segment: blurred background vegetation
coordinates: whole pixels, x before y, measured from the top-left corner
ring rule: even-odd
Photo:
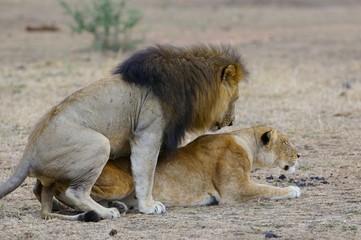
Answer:
[[[74,5],[75,4],[70,4],[63,0],[61,0],[60,3],[64,9],[66,14],[73,19],[73,23],[70,27],[73,33],[80,34],[84,32],[92,33],[93,37],[93,46],[96,50],[107,51],[105,50],[122,51],[134,48],[135,46],[141,40],[131,39],[131,31],[138,23],[141,17],[140,11],[136,9],[128,9],[125,0],[92,0],[91,2]]]

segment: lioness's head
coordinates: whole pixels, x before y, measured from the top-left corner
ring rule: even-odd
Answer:
[[[297,163],[300,156],[297,150],[289,140],[287,136],[280,132],[272,128],[266,127],[254,127],[255,136],[257,140],[258,146],[258,153],[257,159],[258,165],[261,165],[270,167],[277,166],[289,173],[293,173],[296,169]]]

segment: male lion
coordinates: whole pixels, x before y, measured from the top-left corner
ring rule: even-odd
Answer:
[[[199,45],[187,48],[157,45],[138,52],[117,67],[112,76],[96,82],[72,94],[55,107],[40,120],[31,134],[20,163],[13,174],[0,188],[0,199],[17,188],[27,176],[37,178],[42,184],[41,200],[46,201],[53,198],[55,181],[65,182],[69,185],[65,192],[67,201],[81,211],[95,211],[103,219],[120,217],[119,211],[115,208],[105,208],[93,200],[90,196],[91,189],[108,160],[124,156],[131,157],[132,172],[140,212],[150,214],[154,213],[158,214],[166,212],[163,203],[153,200],[152,189],[155,168],[160,148],[166,151],[174,150],[187,131],[199,132],[213,128],[219,129],[232,123],[234,116],[234,107],[238,94],[238,84],[245,79],[246,71],[238,54],[229,47]],[[44,204],[41,211],[42,217],[47,218],[52,207]]]
[[[153,196],[160,200],[167,206],[183,206],[206,205],[221,203],[234,203],[254,198],[262,198],[277,199],[294,198],[300,196],[301,191],[296,185],[283,188],[254,183],[250,181],[250,170],[254,167],[272,167],[277,166],[289,173],[294,172],[300,155],[284,134],[270,127],[257,126],[228,133],[207,135],[202,136],[185,146],[178,149],[174,152],[160,155],[155,173]],[[105,166],[101,174],[92,189],[91,195],[93,199],[107,206],[114,201],[122,201],[129,207],[137,207],[136,205],[129,158],[124,158],[119,161],[109,161]],[[57,182],[55,186],[56,198],[67,205],[72,206],[63,195],[68,184]],[[84,214],[73,216],[59,215],[65,219],[76,220],[84,220]],[[38,197],[42,186],[38,183],[33,190]],[[41,203],[49,205],[50,201]]]

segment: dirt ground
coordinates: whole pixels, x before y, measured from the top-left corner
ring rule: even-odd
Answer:
[[[288,134],[301,153],[300,167],[294,176],[289,176],[282,182],[277,178],[283,173],[276,169],[257,170],[253,174],[254,181],[276,185],[288,185],[290,177],[296,179],[302,190],[300,198],[283,201],[258,200],[234,205],[222,205],[206,207],[168,208],[166,214],[159,216],[149,216],[131,212],[118,220],[105,220],[98,223],[69,222],[58,220],[42,220],[39,213],[40,207],[32,192],[34,179],[27,179],[17,190],[0,200],[0,239],[212,239],[263,239],[273,237],[284,239],[361,239],[361,25],[361,1],[314,0],[269,0],[242,1],[232,0],[161,1],[132,0],[129,5],[142,10],[142,20],[134,31],[133,37],[144,39],[137,49],[156,43],[169,43],[183,45],[201,42],[228,43],[238,49],[247,64],[250,73],[249,84],[241,86],[241,95],[237,107],[237,118],[233,127],[228,130],[262,124],[272,126]],[[67,27],[70,19],[64,15],[58,1],[22,0],[1,0],[0,8],[0,182],[4,181],[11,173],[21,157],[31,128],[44,113],[70,93],[89,83],[109,74],[111,69],[131,53],[103,54],[92,51],[90,47],[91,35],[72,35]],[[26,32],[26,26],[55,23],[61,29],[57,32]]]

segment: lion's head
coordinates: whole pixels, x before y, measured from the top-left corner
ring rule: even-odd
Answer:
[[[258,143],[258,149],[257,158],[254,165],[259,165],[272,167],[273,166],[277,166],[289,173],[293,173],[296,169],[298,163],[298,159],[300,156],[297,150],[289,140],[287,136],[280,132],[272,128],[266,127],[254,127],[254,131],[255,137]]]
[[[163,145],[164,149],[175,149],[184,137],[186,131],[201,132],[214,128],[218,129],[231,124],[234,119],[234,112],[235,102],[238,97],[238,86],[241,81],[245,80],[247,73],[239,55],[233,49],[228,46],[215,46],[199,45],[187,48],[176,47],[168,45],[160,45],[145,49],[136,53],[115,69],[114,74],[121,74],[123,79],[128,82],[136,84],[146,88],[153,92],[160,100],[165,116],[168,121],[164,134],[164,141]]]
[[[219,102],[219,109],[215,108],[215,112],[214,115],[219,117],[218,118],[212,127],[212,130],[218,130],[226,126],[232,125],[235,118],[235,105],[237,100],[239,96],[238,85],[239,81],[232,79],[238,76],[237,72],[243,72],[239,68],[237,71],[234,65],[229,65],[224,69],[222,77],[222,83],[219,89],[220,91],[220,95],[223,96],[223,103]],[[223,109],[227,109],[226,113]],[[224,114],[220,114],[222,111]]]

